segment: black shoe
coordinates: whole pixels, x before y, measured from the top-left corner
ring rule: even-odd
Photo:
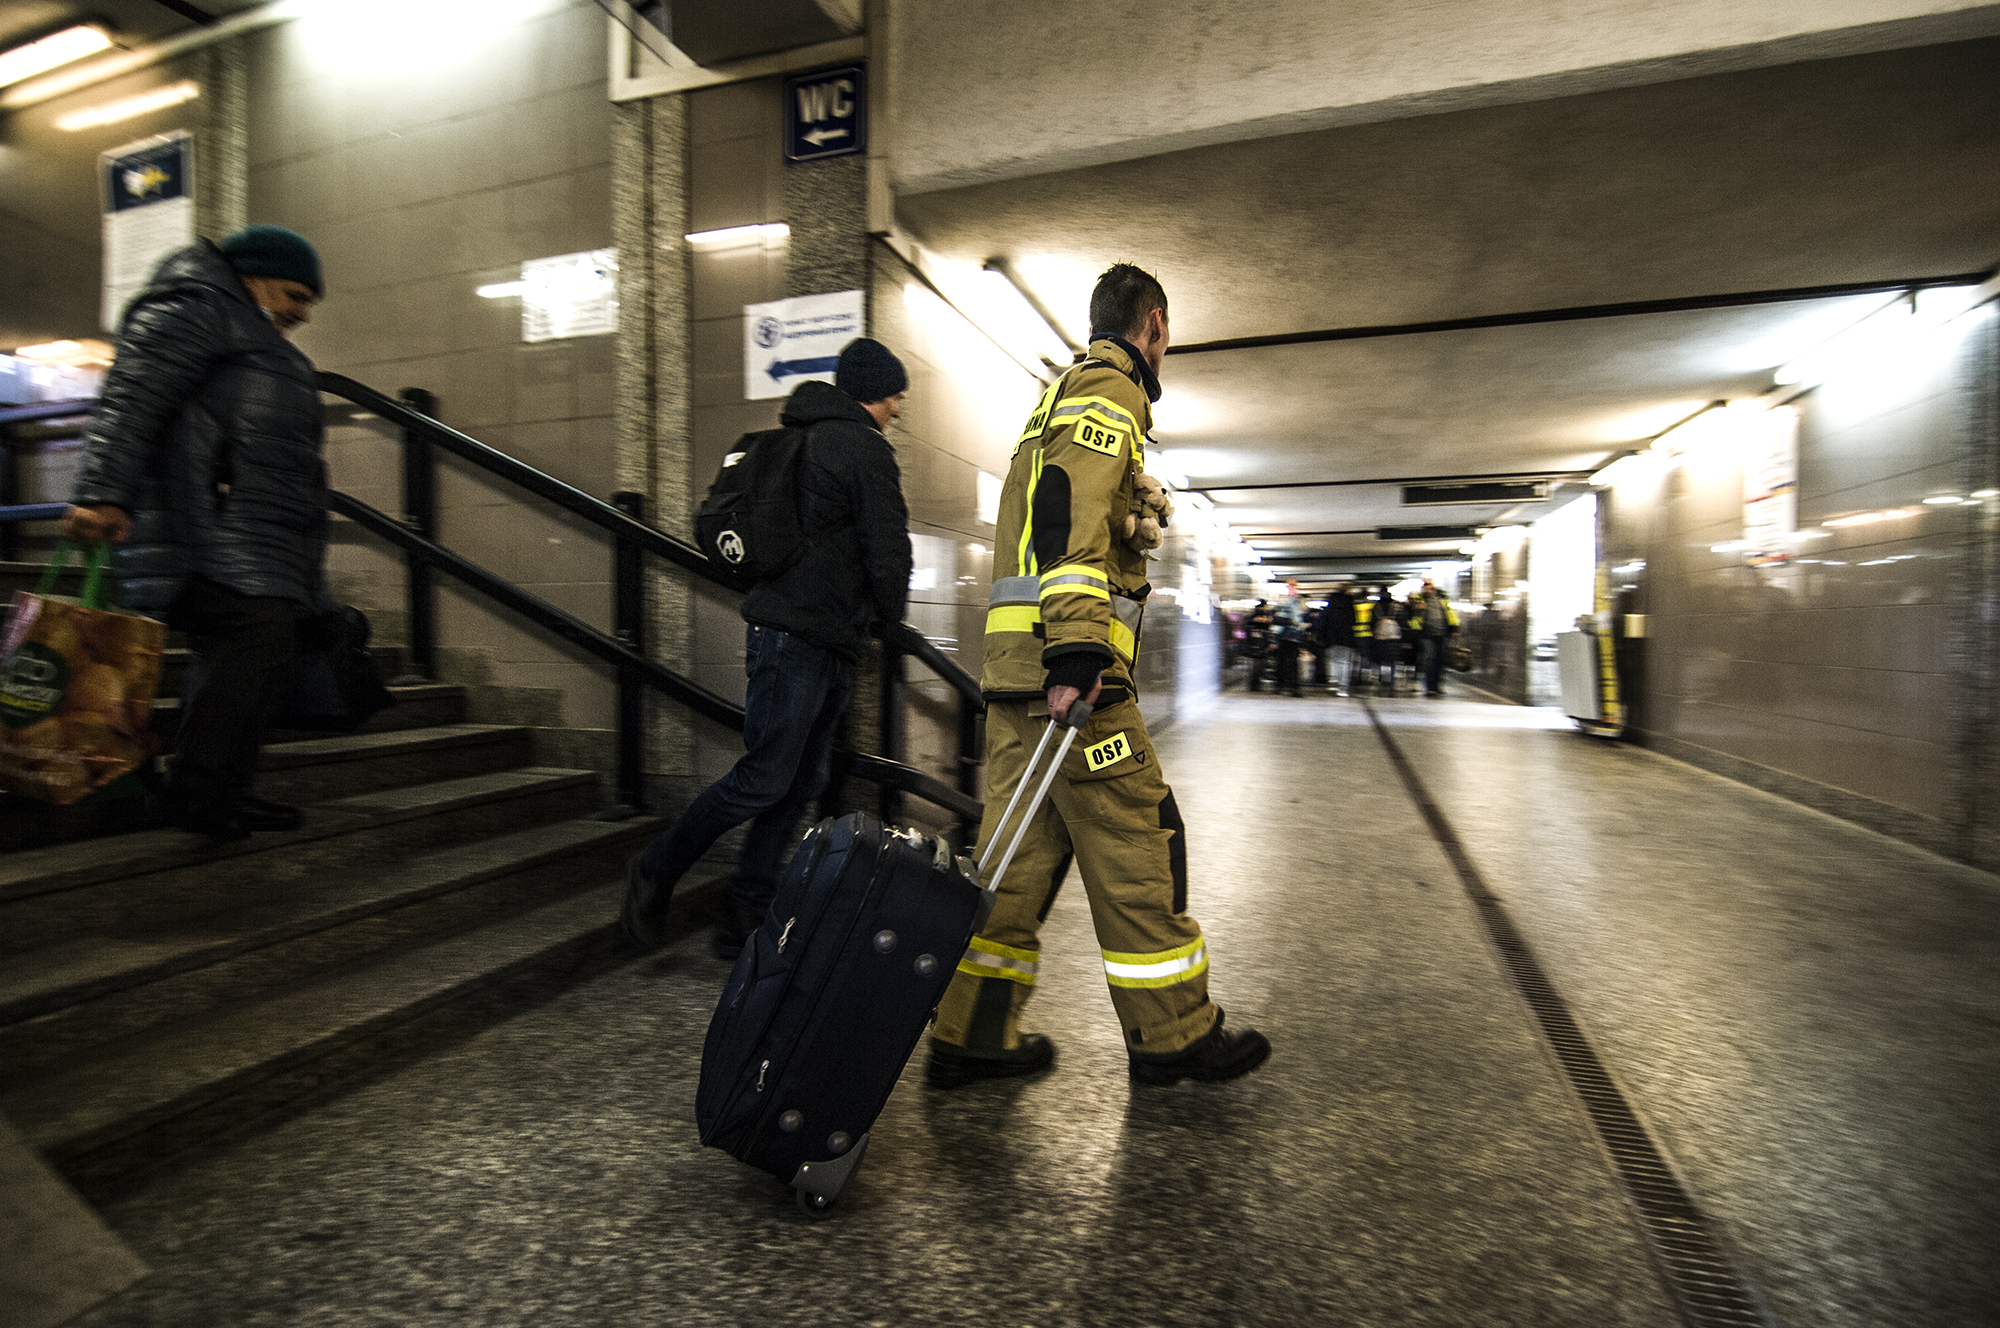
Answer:
[[[239,817],[234,807],[212,803],[195,803],[170,794],[163,800],[167,821],[176,828],[217,840],[232,841],[248,838],[250,830]]]
[[[617,927],[615,950],[620,957],[632,957],[658,950],[664,943],[664,920],[672,894],[672,886],[663,887],[644,875],[640,868],[641,855],[635,854],[628,862],[626,872],[626,890]]]
[[[246,794],[237,798],[234,808],[235,818],[249,831],[288,831],[298,829],[303,821],[300,808],[263,800]]]
[[[1208,1034],[1182,1051],[1163,1056],[1128,1053],[1130,1077],[1141,1083],[1165,1085],[1188,1079],[1203,1082],[1219,1082],[1247,1075],[1264,1063],[1271,1051],[1269,1040],[1254,1029],[1224,1030],[1222,1014],[1219,1009],[1217,1021]]]
[[[977,1054],[932,1038],[925,1080],[931,1087],[945,1089],[962,1087],[981,1080],[1028,1075],[1050,1068],[1057,1060],[1053,1041],[1044,1034],[1022,1033],[1016,1049]]]

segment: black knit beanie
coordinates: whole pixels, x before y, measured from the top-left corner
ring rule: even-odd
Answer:
[[[864,403],[882,400],[907,390],[908,378],[902,362],[882,343],[866,337],[853,340],[841,351],[835,372],[835,386],[857,402]]]
[[[224,239],[218,247],[230,265],[239,275],[268,277],[299,282],[309,287],[316,297],[324,295],[320,260],[312,244],[296,232],[280,226],[261,224],[244,228]]]

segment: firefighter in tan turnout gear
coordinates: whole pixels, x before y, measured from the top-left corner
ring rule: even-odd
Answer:
[[[981,684],[988,702],[986,757],[988,792],[979,841],[987,844],[1045,728],[1081,697],[1095,707],[1027,831],[985,929],[973,939],[940,1006],[933,1033],[927,1080],[940,1088],[1045,1069],[1056,1059],[1051,1039],[1018,1027],[1039,968],[1038,932],[1074,859],[1080,870],[1134,1079],[1146,1082],[1228,1079],[1250,1072],[1269,1055],[1269,1042],[1254,1030],[1228,1028],[1208,993],[1209,952],[1198,922],[1187,913],[1185,832],[1138,708],[1132,673],[1145,597],[1147,556],[1171,507],[1156,482],[1142,474],[1144,446],[1168,335],[1166,295],[1154,277],[1121,263],[1102,274],[1092,294],[1090,353],[1042,394],[1016,447],[1002,495]]]

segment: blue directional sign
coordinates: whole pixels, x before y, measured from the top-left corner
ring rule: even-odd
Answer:
[[[860,153],[866,149],[866,101],[865,66],[854,65],[795,76],[785,82],[786,129],[785,156],[792,163]]]

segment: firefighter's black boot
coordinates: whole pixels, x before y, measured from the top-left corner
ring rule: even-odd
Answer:
[[[1053,1042],[1045,1034],[1023,1033],[1015,1049],[976,1053],[932,1038],[926,1077],[929,1086],[944,1089],[957,1088],[985,1079],[1022,1076],[1039,1072],[1052,1066],[1057,1058]]]
[[[1173,1084],[1185,1079],[1207,1082],[1218,1082],[1243,1076],[1257,1069],[1269,1056],[1271,1048],[1268,1038],[1253,1029],[1224,1030],[1222,1013],[1219,1008],[1216,1023],[1204,1037],[1179,1052],[1164,1055],[1128,1053],[1130,1075],[1136,1081],[1149,1084]]]

